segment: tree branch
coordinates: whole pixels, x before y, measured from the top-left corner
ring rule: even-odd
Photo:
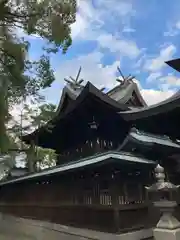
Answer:
[[[42,17],[40,16],[44,15],[45,11],[44,10],[44,14],[43,12],[41,13],[38,12],[29,14],[28,16],[27,13],[22,14],[24,15],[17,13],[19,12],[6,12],[6,15],[9,15],[18,19],[19,18],[23,18],[27,20],[29,18],[39,16],[37,17]]]
[[[0,61],[1,63],[7,71],[16,82],[17,80],[13,75],[11,72],[11,71],[7,65],[2,61],[2,58],[0,58]]]
[[[8,55],[6,56],[9,56],[15,60],[16,61],[17,60],[14,56],[9,53],[4,49],[0,47],[0,51],[1,51],[6,54]],[[1,61],[1,63],[2,63],[2,62]],[[5,63],[4,62],[4,64],[5,64]]]

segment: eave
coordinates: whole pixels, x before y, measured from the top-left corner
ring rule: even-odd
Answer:
[[[175,109],[180,107],[180,93],[178,92],[169,98],[159,103],[149,106],[138,109],[133,109],[129,111],[124,112],[120,112],[120,114],[124,119],[128,121],[132,121],[140,119],[146,118],[157,115],[173,111]]]
[[[177,143],[172,141],[168,136],[161,136],[145,132],[139,131],[133,128],[134,129],[131,129],[128,135],[118,150],[123,150],[123,149],[128,142],[136,143],[137,144],[143,147],[146,146],[150,147],[149,146],[153,147],[153,145],[163,146],[167,149],[166,150],[169,148],[173,149],[174,152],[180,152],[180,144]]]
[[[1,186],[9,184],[17,183],[29,180],[38,179],[48,176],[59,174],[66,172],[85,168],[94,165],[101,164],[99,163],[104,164],[110,161],[111,162],[115,162],[119,163],[123,161],[126,163],[143,164],[151,166],[155,166],[157,162],[150,160],[128,153],[124,152],[114,152],[110,151],[112,152],[108,152],[101,154],[97,154],[93,156],[86,158],[82,159],[79,161],[71,161],[71,162],[51,169],[45,170],[41,172],[28,175],[11,180],[3,182],[0,183],[0,187]]]
[[[165,136],[158,136],[154,134],[151,134],[139,132],[132,132],[131,131],[130,136],[137,141],[139,141],[140,145],[141,143],[148,144],[155,144],[160,145],[166,147],[170,147],[175,149],[179,149],[177,150],[180,151],[180,145],[174,142],[169,138]]]
[[[120,112],[121,117],[126,121],[127,121],[133,126],[142,131],[151,133],[159,135],[165,135],[169,137],[174,141],[180,139],[180,132],[178,131],[180,118],[180,95],[179,93],[174,95],[166,100],[159,103],[151,106],[124,112]]]

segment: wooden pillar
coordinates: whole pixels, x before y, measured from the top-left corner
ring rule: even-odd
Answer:
[[[73,200],[73,205],[78,205],[79,203],[78,198],[79,188],[78,183],[80,182],[78,182],[76,177],[74,175],[74,182],[72,190]]]
[[[139,197],[138,202],[140,199],[140,203],[142,203],[144,199],[143,198],[142,186],[140,182],[138,185],[138,191],[139,189],[138,194],[139,192],[138,197]]]
[[[113,219],[114,224],[114,228],[116,232],[119,232],[120,228],[120,224],[119,207],[119,198],[118,200],[119,194],[119,186],[118,186],[119,184],[117,180],[113,174],[112,174],[111,178],[111,182],[110,191],[112,199],[113,215],[114,219]]]
[[[77,181],[76,179],[76,203],[77,205],[81,205],[83,202],[83,179],[81,177],[78,177]]]
[[[127,186],[127,185],[124,181],[123,185],[124,199],[124,204],[127,204],[128,199]]]
[[[92,204],[96,205],[100,204],[99,188],[99,183],[98,179],[99,181],[99,176],[94,176],[93,181],[92,179],[93,191]]]

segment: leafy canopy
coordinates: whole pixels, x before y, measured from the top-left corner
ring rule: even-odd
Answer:
[[[53,70],[51,69],[50,58],[50,53],[57,53],[58,49],[62,49],[62,52],[65,53],[71,44],[70,25],[75,21],[76,7],[76,0],[0,0],[0,83],[0,150],[5,151],[8,145],[6,135],[5,123],[8,117],[10,108],[14,105],[26,100],[27,97],[31,97],[31,99],[38,101],[42,100],[42,96],[39,94],[40,90],[51,86],[52,82],[55,80]],[[19,36],[22,32],[28,35],[33,35],[41,37],[44,40],[43,53],[39,60],[35,61],[28,59],[28,54],[30,47],[30,43],[24,38]]]
[[[37,168],[44,168],[56,165],[56,155],[54,150],[49,149],[45,149],[38,147],[30,147],[23,143],[20,139],[22,134],[26,134],[31,131],[36,129],[45,124],[49,121],[55,116],[56,112],[56,105],[49,103],[51,104],[43,104],[34,108],[26,104],[25,104],[23,109],[19,111],[18,121],[12,117],[11,119],[11,125],[7,129],[9,141],[10,142],[9,147],[9,157],[8,161],[4,156],[4,161],[1,161],[0,168],[6,167],[5,170],[8,169],[10,170],[16,163],[16,157],[20,154],[25,153],[26,157],[25,155],[23,162],[28,168],[31,173],[38,170]]]

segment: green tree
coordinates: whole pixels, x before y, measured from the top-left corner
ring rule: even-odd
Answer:
[[[32,172],[37,171],[37,167],[42,168],[50,167],[55,165],[56,163],[56,155],[54,151],[50,149],[44,149],[39,147],[35,147],[34,149],[33,145],[31,148],[30,146],[27,156],[27,164],[30,172]],[[29,125],[29,129],[33,130],[37,128],[39,128],[44,125],[54,117],[56,113],[56,105],[52,104],[43,104],[34,110],[30,109],[28,116],[31,120],[31,124]]]
[[[7,151],[8,141],[5,124],[10,108],[13,104],[25,101],[27,97],[33,97],[33,100],[40,100],[41,98],[39,91],[44,88],[49,87],[54,80],[54,74],[50,64],[50,53],[57,53],[58,49],[62,49],[62,52],[65,53],[71,44],[70,25],[75,21],[76,5],[76,0],[43,0],[39,1],[35,0],[1,0],[0,4],[0,67],[0,152]],[[24,38],[20,38],[16,33],[20,29],[28,35],[36,34],[44,40],[43,54],[38,61],[30,61],[27,57],[30,45]]]
[[[31,125],[32,123],[32,127],[38,128],[42,126],[43,125],[44,125],[54,117],[56,113],[56,107],[57,109],[56,105],[52,104],[42,104],[39,108],[34,110],[30,115],[30,117],[32,120]]]
[[[30,172],[33,172],[37,170],[36,166],[42,168],[47,167],[54,166],[56,162],[56,155],[54,151],[50,149],[45,149],[38,147],[32,146],[28,146],[25,144],[20,140],[21,136],[40,127],[45,124],[53,118],[56,113],[56,105],[52,104],[43,104],[38,107],[34,108],[35,107],[29,107],[29,105],[25,104],[23,109],[20,110],[19,115],[19,121],[12,119],[15,121],[10,120],[12,121],[11,126],[8,127],[8,135],[11,139],[11,143],[12,149],[23,150],[26,152],[27,157],[25,160],[27,165]],[[11,151],[8,153],[11,155],[14,153],[16,156],[17,152]]]

